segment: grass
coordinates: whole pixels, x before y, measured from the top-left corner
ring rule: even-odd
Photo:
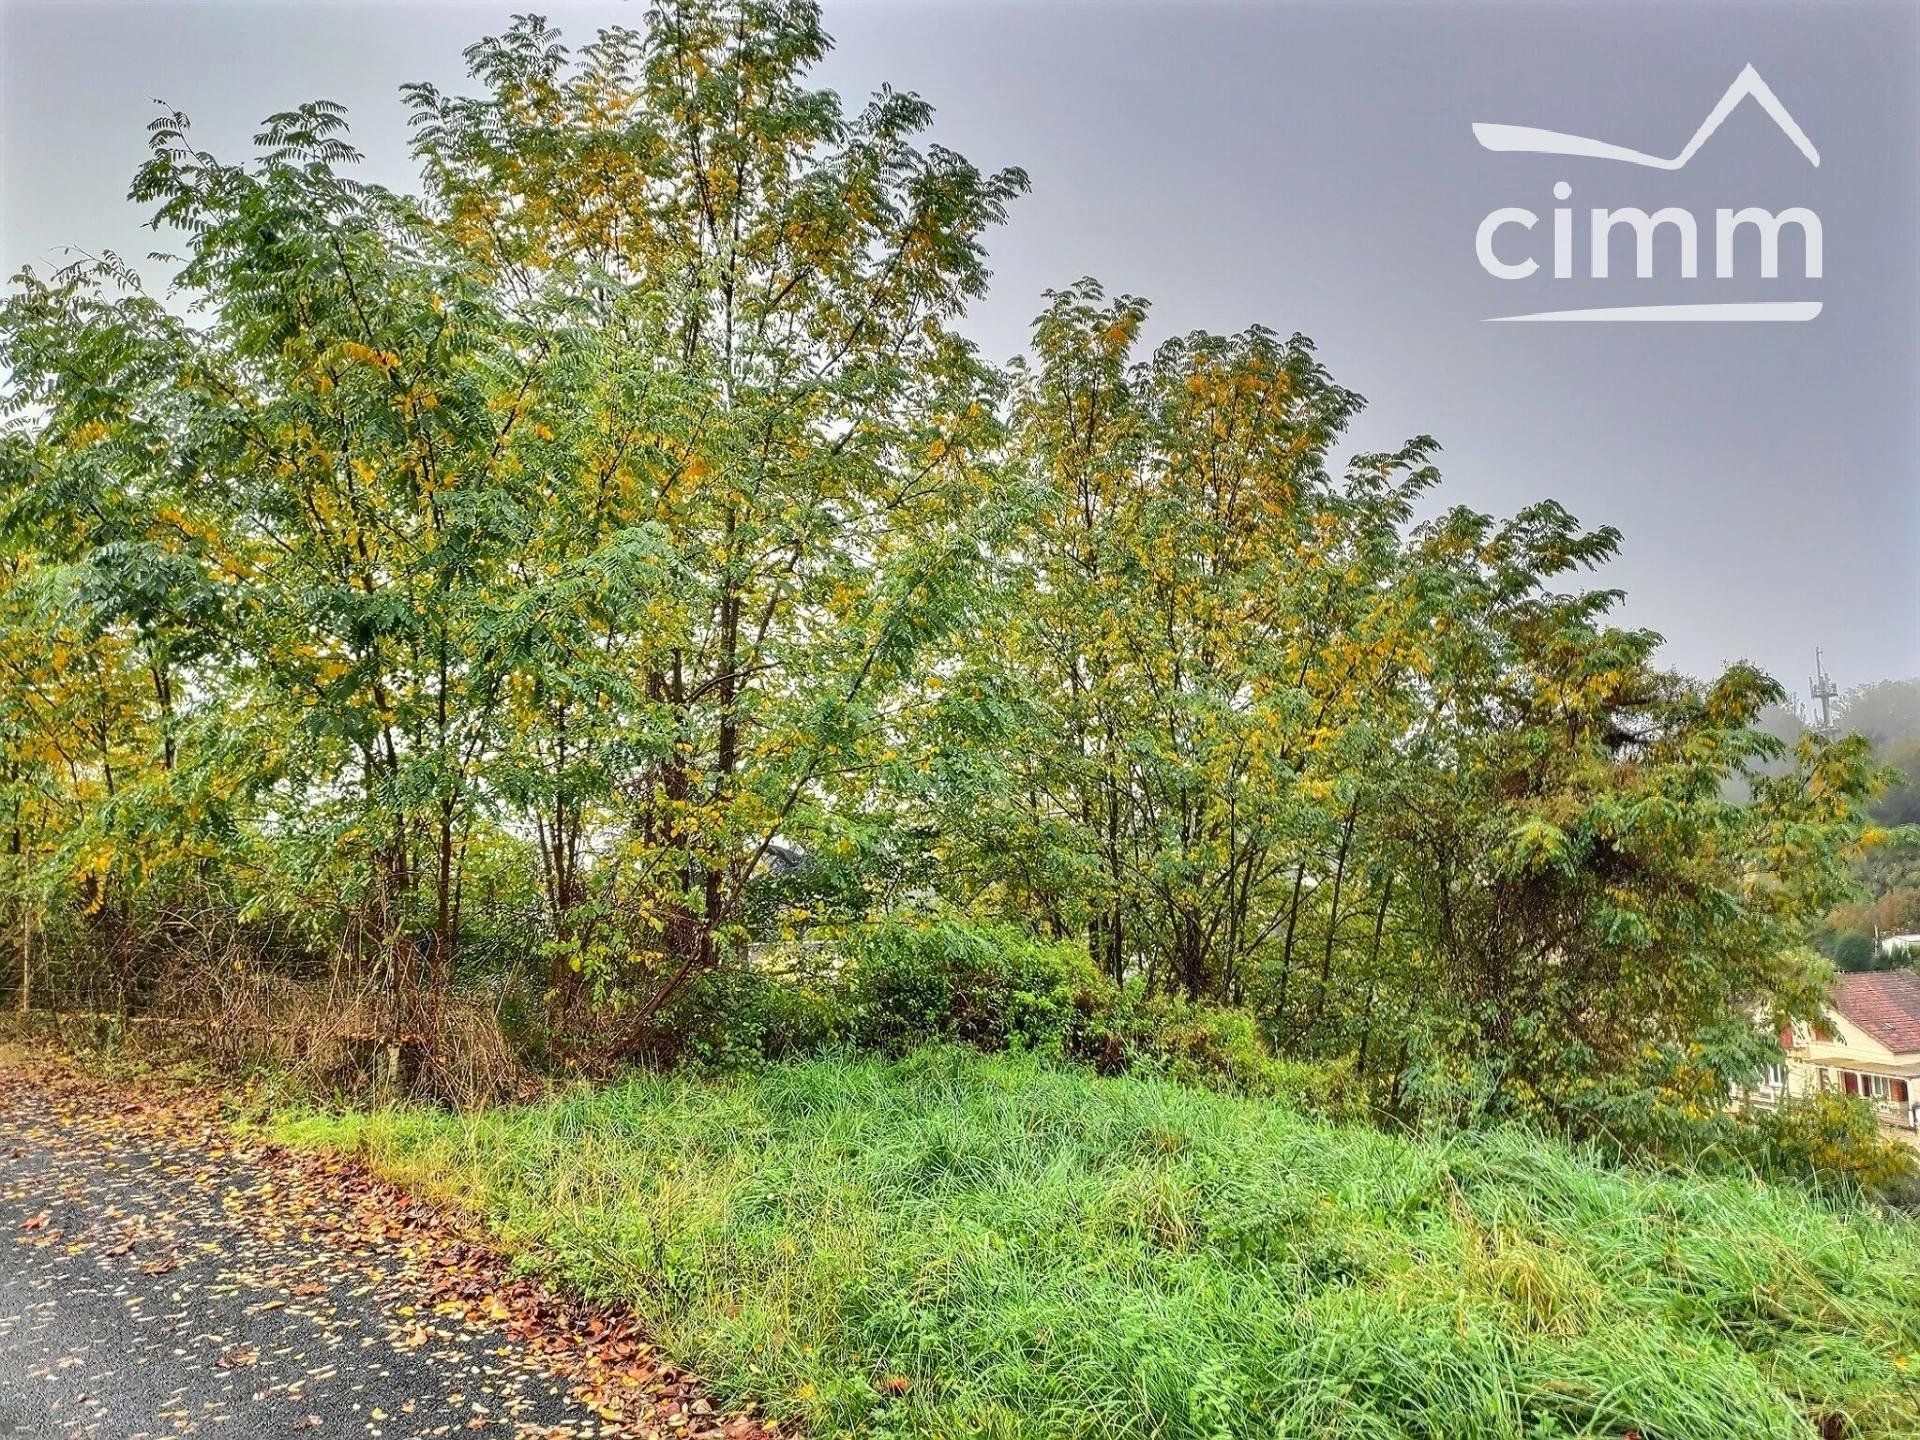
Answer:
[[[640,1309],[668,1350],[702,1370],[725,1399],[755,1398],[822,1435],[1231,1437],[1622,1437],[1746,1440],[1839,1433],[1878,1437],[1920,1435],[1920,1228],[1903,1218],[1831,1208],[1783,1187],[1621,1172],[1521,1132],[1428,1141],[1321,1123],[1279,1108],[1139,1079],[1108,1079],[950,1050],[894,1062],[819,1059],[725,1080],[654,1076],[542,1106],[465,1117],[417,1110],[282,1117],[282,1140],[358,1150],[383,1172],[478,1207],[532,1266]]]

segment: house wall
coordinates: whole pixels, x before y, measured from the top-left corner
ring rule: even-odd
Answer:
[[[1782,1033],[1788,1056],[1760,1084],[1745,1090],[1740,1098],[1748,1103],[1771,1106],[1788,1099],[1823,1093],[1855,1094],[1871,1103],[1884,1126],[1920,1133],[1920,1052],[1896,1053],[1840,1018],[1816,1029],[1797,1023],[1790,1037]],[[1858,1077],[1855,1091],[1847,1090],[1845,1076],[1849,1071]],[[1877,1084],[1886,1091],[1883,1096],[1872,1093]]]
[[[1920,1130],[1920,1055],[1876,1056],[1834,1045],[1824,1045],[1790,1054],[1784,1066],[1784,1085],[1769,1084],[1758,1089],[1752,1097],[1761,1103],[1776,1103],[1781,1097],[1803,1097],[1823,1092],[1857,1095],[1871,1103],[1883,1124],[1906,1130]],[[1846,1073],[1857,1075],[1854,1091],[1847,1088]]]

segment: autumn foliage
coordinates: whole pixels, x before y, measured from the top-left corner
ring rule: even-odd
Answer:
[[[828,44],[812,4],[674,0],[572,52],[536,18],[470,48],[471,96],[412,87],[418,194],[362,183],[339,108],[320,101],[271,117],[242,161],[199,150],[184,115],[163,114],[131,193],[179,256],[164,302],[113,257],[17,279],[0,313],[9,383],[0,472],[0,802],[10,983],[21,1006],[151,1009],[159,996],[295,982],[324,997],[341,1055],[417,1075],[478,1004],[528,1052],[554,1060],[678,1056],[736,975],[786,973],[769,958],[839,954],[873,924],[987,924],[1082,953],[1111,1014],[1235,1008],[1256,1050],[1340,1066],[1382,1109],[1594,1115],[1649,1091],[1648,1056],[1703,1054],[1701,1036],[1747,1029],[1710,1053],[1735,1077],[1767,1057],[1766,1018],[1818,1009],[1823,975],[1801,945],[1805,924],[1841,898],[1875,774],[1863,747],[1814,740],[1737,805],[1723,786],[1778,751],[1751,723],[1778,687],[1744,665],[1701,683],[1659,668],[1656,636],[1611,621],[1616,595],[1579,581],[1619,544],[1547,500],[1505,520],[1442,505],[1434,441],[1339,460],[1361,398],[1329,376],[1306,339],[1257,328],[1147,342],[1148,304],[1083,281],[1047,296],[1025,361],[992,366],[954,328],[989,279],[984,238],[1026,186],[928,141],[929,105],[888,88],[856,108],[806,82]]]

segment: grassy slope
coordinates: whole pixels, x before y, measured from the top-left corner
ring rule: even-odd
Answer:
[[[381,1170],[480,1206],[532,1258],[594,1292],[628,1299],[654,1322],[662,1342],[734,1397],[755,1396],[824,1434],[1225,1436],[1642,1436],[1697,1440],[1814,1435],[1814,1417],[1840,1409],[1863,1436],[1920,1434],[1920,1226],[1826,1210],[1784,1189],[1620,1174],[1516,1133],[1429,1143],[1320,1124],[1277,1109],[1143,1080],[1107,1080],[944,1051],[900,1063],[812,1061],[737,1080],[645,1079],[545,1107],[465,1118],[418,1112],[286,1119],[284,1139],[361,1149]]]

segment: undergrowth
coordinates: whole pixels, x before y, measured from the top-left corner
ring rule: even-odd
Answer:
[[[1910,1222],[1754,1181],[1659,1176],[1606,1167],[1563,1145],[1514,1130],[1423,1140],[1312,1120],[1285,1108],[1140,1077],[1104,1078],[1025,1060],[937,1049],[894,1061],[819,1058],[724,1078],[646,1077],[543,1105],[467,1116],[424,1110],[281,1116],[277,1132],[290,1143],[356,1149],[387,1174],[480,1209],[529,1264],[641,1311],[669,1351],[701,1369],[726,1399],[754,1398],[822,1435],[1241,1437],[1626,1437],[1707,1440],[1920,1434],[1920,1234]]]

